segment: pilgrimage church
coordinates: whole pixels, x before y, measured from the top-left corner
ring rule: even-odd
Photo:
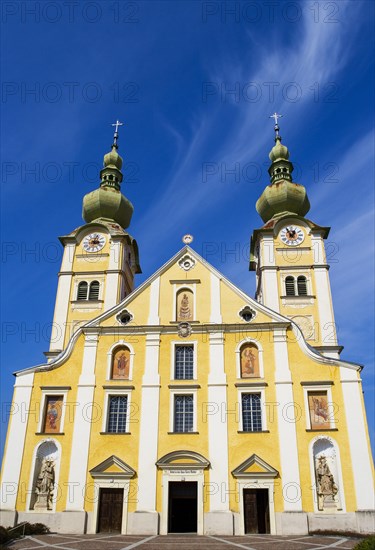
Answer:
[[[255,205],[261,220],[251,236],[250,269],[256,272],[255,298],[248,296],[191,248],[192,236],[185,235],[183,248],[138,287],[134,277],[141,272],[141,253],[133,236],[128,232],[134,207],[122,193],[122,159],[118,152],[118,125],[111,150],[105,155],[99,186],[83,198],[84,225],[59,238],[64,250],[60,272],[53,320],[55,331],[45,364],[16,371],[12,413],[9,423],[2,473],[1,522],[5,527],[24,521],[45,523],[53,532],[148,534],[188,533],[220,535],[259,533],[302,535],[319,531],[370,533],[374,528],[373,467],[362,390],[361,365],[340,359],[341,346],[337,340],[325,244],[329,229],[307,218],[310,205],[305,187],[292,179],[293,165],[279,133],[278,116],[275,112],[275,143],[270,153],[269,181]]]

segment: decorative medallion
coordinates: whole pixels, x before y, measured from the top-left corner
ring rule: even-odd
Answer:
[[[182,270],[188,271],[194,267],[196,263],[196,262],[192,256],[188,254],[186,254],[179,260],[178,264]]]
[[[250,306],[246,306],[240,310],[238,314],[244,321],[248,323],[254,319],[256,315],[256,311],[249,307]]]
[[[189,322],[182,322],[178,324],[178,335],[183,338],[190,336],[192,332],[192,328]]]
[[[182,241],[185,244],[191,244],[189,243],[193,242],[193,236],[189,234],[187,234],[183,236]]]

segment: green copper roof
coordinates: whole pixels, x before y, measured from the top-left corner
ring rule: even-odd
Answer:
[[[268,170],[270,176],[271,184],[265,188],[262,194],[256,204],[256,209],[264,222],[289,214],[299,215],[304,216],[310,210],[310,204],[308,199],[306,190],[304,186],[293,182],[292,175],[294,168],[292,163],[289,159],[289,151],[287,147],[281,143],[281,136],[276,132],[275,143],[269,154],[271,164]]]
[[[82,216],[87,223],[102,219],[116,222],[126,229],[130,224],[134,208],[130,201],[123,195],[120,190],[123,179],[123,175],[121,171],[123,160],[117,151],[117,142],[115,141],[110,152],[104,155],[104,166],[100,173],[101,182],[99,188],[85,195],[83,202],[83,207]]]

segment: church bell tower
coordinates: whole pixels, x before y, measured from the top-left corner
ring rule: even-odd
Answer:
[[[45,353],[48,359],[52,358],[65,348],[72,334],[80,326],[114,306],[134,289],[134,274],[141,273],[137,242],[127,231],[133,214],[133,204],[120,192],[123,176],[121,171],[123,160],[118,153],[118,128],[123,124],[117,121],[115,125],[114,137],[110,152],[104,155],[104,165],[100,173],[100,187],[84,196],[82,216],[86,223],[67,235],[60,237],[64,250],[58,284],[50,346],[50,351]]]
[[[292,319],[300,328],[307,342],[328,357],[339,358],[342,347],[338,345],[329,278],[329,268],[326,257],[324,242],[328,235],[330,228],[320,226],[305,217],[310,209],[310,205],[305,187],[292,180],[293,165],[289,158],[288,148],[282,144],[278,120],[282,116],[275,113],[272,117],[275,121],[275,144],[269,155],[271,162],[269,169],[270,183],[264,190],[256,204],[256,209],[265,224],[259,229],[254,230],[251,240],[250,270],[256,271],[256,298],[259,302]]]

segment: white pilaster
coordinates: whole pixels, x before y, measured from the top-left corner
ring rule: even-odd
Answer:
[[[150,306],[148,322],[149,325],[160,325],[159,308],[160,283],[160,277],[158,277],[150,284]]]
[[[297,439],[296,432],[296,423],[292,385],[291,373],[289,369],[289,364],[286,334],[286,329],[275,329],[274,336],[275,378],[279,440],[281,471],[281,478],[283,490],[284,504],[284,511],[297,512],[302,511],[301,487],[299,471]]]
[[[260,251],[261,259],[260,264],[262,272],[261,276],[262,278],[262,303],[276,312],[280,311],[279,303],[280,303],[278,288],[277,271],[276,260],[274,250],[274,239],[273,235],[263,235],[261,241],[261,247]]]
[[[66,326],[70,297],[72,278],[72,270],[75,247],[75,243],[69,243],[65,245],[62,262],[61,269],[59,276],[55,307],[53,322],[53,327],[51,335],[50,350],[62,350],[64,346],[65,335],[67,327]]]
[[[84,511],[84,504],[85,487],[87,476],[87,470],[91,428],[93,417],[95,417],[96,412],[93,408],[95,381],[95,368],[98,338],[98,334],[86,334],[84,349],[81,375],[79,379],[77,395],[77,406],[75,412],[69,475],[68,482],[69,488],[66,506],[66,510],[71,511]]]
[[[117,304],[119,299],[119,293],[120,277],[119,273],[121,268],[121,258],[120,256],[122,251],[121,242],[112,238],[109,255],[108,272],[106,276],[106,286],[104,306],[104,311],[106,311]]]
[[[15,510],[24,448],[26,431],[28,423],[29,413],[38,414],[39,410],[39,404],[36,405],[35,411],[30,411],[31,396],[32,392],[34,377],[34,373],[17,376],[16,380],[8,431],[8,439],[3,464],[3,469],[1,487],[0,508],[3,510]]]
[[[321,344],[327,346],[333,346],[337,345],[336,327],[335,324],[330,286],[328,270],[328,266],[320,266],[318,267],[314,267],[315,281],[315,289],[317,301],[319,317]]]
[[[228,448],[227,403],[226,377],[224,369],[224,336],[223,332],[211,333],[209,338],[210,354],[210,369],[208,381],[208,404],[202,404],[207,409],[203,411],[203,421],[207,416],[208,428],[209,459],[211,464],[210,475],[210,512],[217,512],[229,511]]]
[[[146,340],[145,373],[142,382],[142,391],[140,421],[140,435],[138,469],[138,495],[137,510],[145,512],[156,512],[156,470],[158,434],[159,400],[160,387],[159,362],[160,334],[147,334]]]
[[[361,393],[361,385],[358,379],[357,371],[349,369],[340,366],[340,376],[342,384],[344,406],[347,425],[351,462],[351,467],[353,473],[357,504],[357,510],[374,510],[373,476],[372,463],[372,459],[366,435],[367,430],[364,417]]]
[[[222,323],[221,308],[220,285],[220,279],[213,273],[211,273],[211,309],[210,322],[219,324]]]

